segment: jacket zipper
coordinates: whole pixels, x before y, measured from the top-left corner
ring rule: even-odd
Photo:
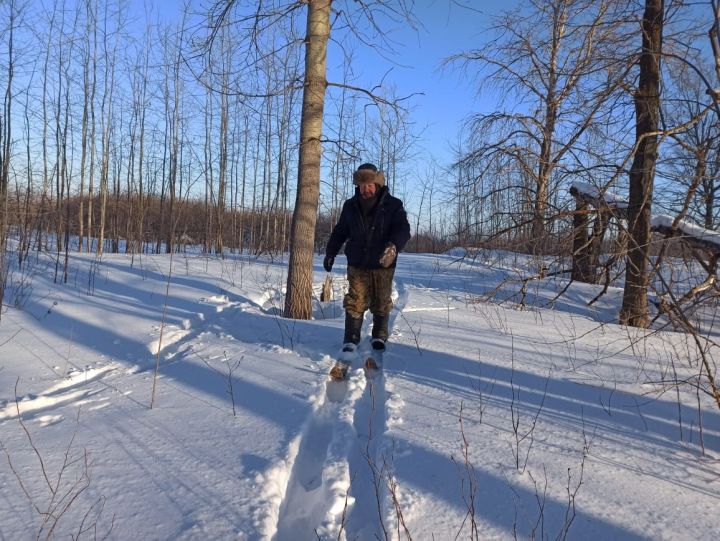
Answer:
[[[365,235],[365,242],[363,248],[363,262],[364,266],[369,266],[368,253],[371,240],[376,227],[378,218],[385,198],[387,194],[387,190],[385,190],[381,196],[377,204],[376,209],[371,226],[368,230],[363,219],[362,210],[358,200],[355,201],[356,212],[357,218],[360,222],[363,231]]]

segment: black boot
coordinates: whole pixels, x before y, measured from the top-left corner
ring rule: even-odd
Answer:
[[[382,340],[383,342],[387,341],[388,337],[388,331],[389,315],[375,315],[374,313],[373,317],[372,338]]]
[[[346,312],[344,338],[343,342],[346,344],[351,343],[357,345],[360,340],[360,335],[363,321],[363,317],[354,317],[350,314]]]

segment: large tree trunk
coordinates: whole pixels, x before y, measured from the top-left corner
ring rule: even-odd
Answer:
[[[654,175],[657,156],[658,139],[656,135],[648,135],[658,130],[660,81],[660,55],[662,48],[662,33],[664,10],[664,0],[646,0],[642,26],[642,53],[640,59],[640,72],[639,85],[635,95],[636,125],[636,151],[630,173],[630,182],[628,216],[629,248],[626,260],[626,274],[622,308],[620,312],[620,323],[637,327],[646,327],[649,322],[647,299],[647,289],[649,281],[648,260],[651,237],[650,225]]]
[[[313,261],[315,230],[319,197],[322,125],[325,95],[327,83],[326,78],[327,43],[330,32],[329,19],[331,0],[309,0],[308,4],[305,67],[305,78],[303,94],[297,194],[291,229],[290,252],[286,298],[284,316],[299,319],[310,319],[312,315],[311,299],[312,295]]]
[[[586,283],[595,283],[590,276],[589,243],[590,238],[588,234],[588,215],[589,207],[586,202],[578,198],[576,201],[576,211],[573,217],[573,230],[574,228],[571,280]]]
[[[555,136],[559,105],[562,101],[562,97],[558,96],[558,66],[560,51],[565,46],[563,42],[568,18],[567,3],[562,2],[550,6],[553,16],[551,47],[544,100],[545,110],[545,117],[543,121],[539,157],[538,172],[536,183],[535,199],[533,203],[532,240],[533,254],[542,254],[548,241],[545,237],[550,181],[554,166],[553,151],[553,140]]]

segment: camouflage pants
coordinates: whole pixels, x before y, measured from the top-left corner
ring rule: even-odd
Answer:
[[[343,302],[343,306],[347,313],[354,317],[362,317],[368,308],[376,316],[384,316],[389,315],[393,305],[391,300],[392,284],[395,268],[364,269],[348,266],[348,274],[349,288]]]

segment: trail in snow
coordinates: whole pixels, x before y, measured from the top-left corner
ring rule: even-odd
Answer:
[[[380,512],[383,492],[382,459],[378,450],[385,424],[384,401],[384,378],[380,375],[374,380],[367,380],[362,370],[357,368],[351,373],[342,402],[335,401],[326,393],[324,401],[312,413],[303,429],[280,510],[274,541],[297,541],[336,538],[343,529],[349,539],[370,539],[382,534],[382,517]],[[327,387],[338,393],[338,385],[332,384]]]
[[[353,429],[352,419],[364,390],[364,377],[361,370],[350,371],[349,380],[344,382],[327,381],[325,393],[307,420],[301,434],[285,491],[279,510],[276,532],[273,537],[274,541],[296,541],[337,538],[344,525],[346,514],[353,504],[352,498],[349,494],[350,478],[347,458],[356,435]],[[331,357],[325,356],[326,365],[332,363]]]
[[[348,459],[352,481],[350,491],[354,504],[348,516],[347,525],[347,535],[349,539],[383,539],[385,530],[383,512],[385,468],[381,442],[385,427],[385,376],[381,373],[372,379],[368,379],[363,395],[357,406],[353,420],[353,425],[357,436]]]
[[[352,481],[349,493],[354,502],[347,519],[346,531],[348,539],[385,539],[388,534],[388,526],[391,522],[387,482],[392,474],[392,459],[387,452],[390,447],[386,437],[388,426],[388,402],[389,392],[386,386],[386,375],[393,365],[392,343],[384,355],[385,367],[372,378],[368,379],[362,396],[354,412],[353,423],[356,439],[348,457],[350,473]],[[398,279],[394,284],[394,298],[395,310],[392,314],[389,329],[392,336],[396,321],[406,308],[408,296],[407,287]],[[370,350],[360,352],[363,359],[370,355]]]
[[[336,538],[344,529],[347,539],[372,539],[385,537],[386,479],[387,472],[384,453],[383,436],[386,429],[386,401],[385,378],[382,371],[370,380],[359,367],[370,353],[369,338],[361,343],[348,382],[327,382],[323,402],[313,411],[302,432],[285,493],[280,508],[274,541],[295,541]],[[390,329],[406,303],[407,297],[404,286],[394,292],[397,310],[393,314]]]
[[[307,422],[302,434],[297,454],[294,460],[284,497],[280,508],[276,535],[272,538],[276,541],[317,539],[315,532],[332,505],[332,496],[327,488],[328,479],[324,479],[324,472],[332,439],[340,404],[326,399],[321,406],[315,410]]]

